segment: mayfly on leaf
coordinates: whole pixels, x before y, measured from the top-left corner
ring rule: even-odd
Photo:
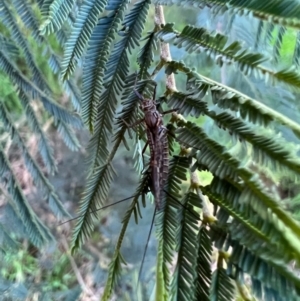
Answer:
[[[137,78],[136,79],[134,87],[134,92],[138,98],[141,102],[140,108],[144,111],[144,117],[133,124],[129,125],[124,120],[124,122],[128,127],[132,127],[137,125],[143,121],[146,127],[146,132],[147,140],[145,144],[144,148],[142,152],[143,157],[145,150],[148,145],[150,149],[150,163],[151,183],[150,187],[155,199],[155,203],[158,210],[160,209],[160,200],[161,194],[168,172],[168,149],[167,128],[163,125],[162,114],[157,110],[156,103],[156,82],[155,84],[152,99],[145,98],[136,90],[136,86]]]
[[[143,118],[129,125],[124,119],[123,121],[129,129],[142,123],[145,125],[146,131],[146,137],[147,137],[145,145],[142,151],[143,163],[145,166],[144,155],[147,146],[149,146],[150,152],[150,174],[151,182],[150,189],[155,199],[155,203],[157,210],[160,210],[161,203],[160,200],[163,188],[168,175],[169,165],[169,141],[168,136],[169,130],[163,123],[163,115],[178,111],[182,106],[185,100],[185,98],[180,107],[163,112],[157,110],[156,91],[157,85],[155,81],[152,81],[154,85],[152,98],[145,98],[137,89],[137,81],[138,77],[136,77],[133,89],[134,93],[140,102],[140,107],[144,114]],[[185,96],[193,95],[191,93]]]
[[[121,247],[129,221],[131,216],[134,215],[136,223],[141,216],[139,199],[142,199],[143,206],[145,206],[145,194],[151,191],[155,199],[155,223],[156,235],[160,241],[162,237],[166,236],[165,247],[170,249],[168,252],[172,253],[175,245],[176,230],[180,225],[180,221],[183,217],[181,212],[183,207],[188,204],[190,198],[186,198],[185,204],[179,203],[182,198],[182,182],[186,180],[186,175],[190,165],[190,159],[184,156],[173,156],[169,161],[168,134],[168,129],[163,124],[162,114],[157,110],[155,97],[156,87],[153,81],[143,80],[137,83],[135,79],[128,98],[132,103],[135,101],[139,103],[143,113],[144,117],[137,122],[125,116],[132,116],[132,106],[125,107],[127,99],[123,105],[123,114],[120,114],[118,127],[130,131],[132,126],[138,125],[142,123],[146,129],[146,142],[143,153],[149,143],[150,153],[149,167],[146,169],[143,173],[138,187],[132,198],[132,201],[124,215],[122,222],[122,226],[109,269],[107,281],[103,296],[103,300],[109,300],[116,282],[117,276],[119,276],[121,271],[121,264],[126,262],[120,252]],[[97,209],[94,205],[86,209],[83,215],[79,215],[79,225],[90,216],[96,216]],[[152,83],[153,90],[151,98],[147,98],[144,93],[144,88],[148,83]],[[78,235],[80,227],[75,227],[75,248],[82,244],[82,240]],[[105,173],[108,168],[110,168],[110,162],[98,168],[98,171]],[[161,258],[171,264],[169,255],[166,259]],[[198,201],[198,205],[193,204],[192,207],[199,207],[200,201]],[[176,109],[165,112],[166,113],[177,111]],[[199,220],[199,214],[195,213],[196,218]],[[170,241],[170,237],[173,237],[174,242]],[[186,195],[190,196],[190,191]],[[188,206],[189,210],[193,210]]]

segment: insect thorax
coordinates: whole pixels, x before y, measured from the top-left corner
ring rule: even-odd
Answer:
[[[144,99],[141,105],[141,107],[144,112],[151,111],[155,110],[156,112],[156,104],[154,100],[150,99]]]

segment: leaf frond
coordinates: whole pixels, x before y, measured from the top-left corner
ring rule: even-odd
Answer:
[[[289,300],[297,300],[297,292],[299,292],[299,279],[294,271],[289,268],[285,261],[278,258],[278,254],[274,259],[272,256],[272,251],[276,253],[276,248],[270,249],[262,244],[257,248],[250,250],[237,240],[233,239],[229,235],[220,233],[226,229],[222,226],[212,230],[217,231],[219,237],[223,236],[226,240],[222,239],[216,242],[219,249],[223,247],[223,251],[227,251],[230,247],[232,251],[227,261],[227,274],[236,279],[243,277],[243,273],[246,273],[251,276],[252,286],[254,292],[258,298],[262,298],[264,292],[265,297],[269,300],[285,300],[280,297],[291,299]],[[263,255],[270,252],[270,255],[266,257]]]
[[[75,115],[73,115],[60,105],[55,103],[52,99],[48,98],[49,97],[40,96],[40,99],[45,109],[49,114],[53,116],[55,120],[58,120],[65,123],[73,126],[77,128],[82,128],[82,123],[79,117]]]
[[[66,91],[71,97],[71,101],[75,110],[78,112],[82,111],[81,110],[81,99],[79,90],[74,80],[72,79],[68,79],[70,80],[66,80],[62,83]],[[49,59],[49,65],[55,75],[61,71],[61,61],[59,57],[56,54],[52,53]]]
[[[7,26],[12,34],[12,38],[20,48],[23,51],[26,62],[28,66],[32,72],[32,78],[34,83],[43,90],[50,92],[51,91],[43,75],[37,66],[32,56],[32,54],[29,48],[27,40],[21,31],[20,28],[10,7],[6,0],[5,1],[1,1],[0,5],[0,9],[2,13],[1,16],[1,20],[5,26]]]
[[[190,204],[191,201],[194,204],[200,204],[201,202],[196,194],[191,191],[187,193],[182,202],[183,207],[179,209],[180,213],[178,215],[179,224],[177,244],[178,254],[175,272],[174,272],[170,286],[172,297],[177,300],[193,300],[193,293],[196,289],[192,286],[195,284],[196,275],[196,271],[198,246],[197,232],[199,231],[199,216]],[[188,282],[191,285],[187,285]]]
[[[140,196],[144,197],[145,193],[147,193],[149,188],[149,177],[150,173],[146,172],[140,181],[140,183],[134,195],[135,196],[131,204],[127,210],[123,218],[122,223],[122,227],[119,236],[115,249],[114,254],[109,267],[108,277],[102,298],[102,300],[107,300],[111,297],[112,291],[116,283],[116,281],[121,272],[121,263],[127,264],[126,263],[120,252],[121,246],[125,235],[126,229],[133,213],[136,218],[135,220],[137,224],[137,218],[139,210],[140,212],[138,199],[139,200]]]
[[[204,52],[209,56],[214,56],[216,61],[221,67],[223,63],[235,63],[241,71],[248,73],[246,70],[253,69],[263,62],[267,60],[262,54],[257,53],[253,53],[243,48],[242,43],[235,41],[228,45],[228,38],[221,34],[211,34],[204,28],[196,28],[192,26],[186,26],[180,33],[173,28],[173,24],[166,24],[157,35],[162,41],[171,43],[180,48],[184,48],[189,53],[193,52],[197,53]]]
[[[181,128],[177,131],[180,141],[194,147],[202,150],[204,148],[210,149],[210,153],[205,153],[205,156],[199,152],[198,156],[198,160],[205,157],[205,165],[209,167],[209,171],[216,166],[216,161],[214,161],[214,157],[210,155],[214,153],[221,162],[217,164],[225,164],[235,171],[240,178],[245,182],[245,188],[243,191],[243,199],[246,203],[250,204],[257,214],[270,222],[279,230],[285,228],[285,240],[294,251],[296,260],[299,261],[300,257],[299,249],[299,240],[296,233],[299,233],[300,229],[300,225],[284,210],[275,196],[266,191],[261,180],[259,179],[259,175],[250,171],[246,163],[241,162],[234,157],[219,144],[216,141],[209,139],[202,129],[189,122],[185,124],[185,128]],[[221,176],[224,177],[229,175],[222,173]],[[193,131],[194,134],[190,135]]]
[[[0,50],[4,52],[5,53],[9,54],[9,57],[14,58],[19,56],[20,55],[20,51],[18,47],[16,45],[14,41],[6,37],[1,34],[0,35],[0,46],[1,44]]]
[[[288,170],[293,171],[293,176],[299,174],[300,168],[298,157],[291,152],[291,147],[285,140],[268,135],[259,134],[263,130],[260,128],[252,125],[241,119],[234,116],[228,112],[223,112],[219,114],[212,110],[208,109],[207,102],[201,100],[203,94],[206,90],[191,96],[188,94],[174,92],[168,101],[168,104],[175,108],[180,107],[179,112],[182,114],[194,116],[205,115],[214,120],[219,127],[229,132],[233,140],[233,143],[236,144],[238,140],[242,141],[246,141],[252,144],[251,146],[244,144],[247,149],[251,152],[255,161],[259,164],[263,164],[266,166],[270,166],[279,171],[284,171]]]
[[[230,114],[226,112],[219,114],[215,114],[214,112],[210,111],[207,115],[217,122],[217,125],[229,131],[232,136],[250,143],[254,146],[251,147],[254,159],[257,164],[262,164],[269,166],[268,162],[270,162],[274,169],[279,171],[284,170],[284,166],[296,173],[294,174],[299,174],[300,170],[300,164],[297,156],[292,154],[290,146],[286,141],[277,137],[273,137],[259,134],[258,133],[263,131],[257,127],[253,127]]]
[[[55,0],[49,5],[47,9],[46,10],[46,5],[43,5],[43,12],[47,11],[47,18],[44,22],[40,27],[40,31],[42,35],[50,34],[57,31],[61,29],[62,26],[68,17],[74,6],[76,2],[76,0]]]
[[[193,52],[197,53],[204,52],[209,56],[214,57],[217,64],[221,66],[225,63],[228,64],[233,64],[242,72],[247,76],[253,75],[259,79],[265,78],[266,83],[274,86],[279,83],[285,84],[288,87],[293,91],[299,91],[300,83],[300,75],[292,68],[284,69],[277,71],[266,67],[261,64],[268,59],[260,53],[253,53],[248,50],[243,48],[240,42],[235,41],[230,44],[227,43],[228,39],[226,36],[219,34],[213,35],[207,32],[206,28],[197,28],[190,26],[186,26],[181,33],[180,33],[173,29],[173,24],[166,24],[163,28],[157,35],[164,42],[171,43],[179,48],[183,48],[189,53]],[[275,43],[275,48],[277,51],[280,46]],[[283,35],[282,31],[278,31]]]
[[[108,195],[110,184],[113,178],[114,171],[110,162],[106,164],[98,167],[90,177],[87,182],[83,196],[81,200],[78,212],[80,216],[78,219],[72,235],[72,245],[71,249],[73,253],[83,244],[86,238],[90,236],[94,228],[94,222],[96,217],[97,217],[96,213],[92,213],[98,208],[102,206]]]
[[[74,80],[71,79],[69,80],[64,81],[64,87],[66,91],[71,97],[71,101],[76,112],[80,112],[81,110],[81,99],[79,90]]]
[[[9,250],[12,251],[20,247],[17,241],[14,240],[9,234],[7,230],[3,225],[4,224],[0,223],[0,237],[1,247],[1,251]],[[1,192],[1,188],[0,190]]]
[[[198,251],[197,262],[197,274],[195,279],[196,293],[194,300],[198,300],[209,301],[209,292],[212,279],[211,265],[212,247],[212,242],[207,227],[204,225],[202,225],[198,233],[198,248],[197,253]]]
[[[117,142],[123,142],[127,149],[129,149],[125,136],[125,132],[128,130],[130,133],[130,130],[124,122],[123,120],[125,120],[127,124],[133,124],[135,121],[140,119],[141,115],[138,110],[138,106],[140,102],[136,95],[133,91],[133,87],[136,79],[136,75],[135,73],[128,76],[125,83],[124,87],[124,92],[121,98],[122,102],[122,107],[123,105],[122,111],[118,116],[116,124],[117,130],[112,140],[116,142],[116,146],[119,145]],[[146,79],[138,82],[136,86],[136,90],[140,93],[144,95],[152,95],[154,87],[154,82],[150,80]],[[116,151],[116,147],[114,147],[113,150]],[[140,129],[138,129],[139,134],[140,133]]]
[[[120,41],[117,42],[107,63],[103,80],[105,89],[101,97],[99,104],[99,111],[98,109],[99,118],[97,118],[96,131],[94,134],[90,144],[88,148],[93,154],[97,154],[101,149],[105,151],[108,140],[107,137],[108,133],[112,131],[112,124],[116,108],[121,92],[126,81],[126,77],[129,70],[128,50],[130,52],[136,44],[137,46],[141,35],[149,7],[149,0],[146,1],[139,1],[134,5],[132,9],[125,17],[123,24],[126,28],[126,32],[123,36]],[[100,156],[93,156],[94,159],[90,160],[93,168],[98,163],[94,160]],[[115,147],[110,156],[111,157],[115,154]],[[125,134],[125,129],[123,126],[121,130]],[[106,110],[102,110],[103,107],[108,109]]]
[[[93,29],[96,25],[98,20],[99,15],[103,12],[107,2],[106,0],[93,0],[91,1],[86,1],[80,6],[80,10],[71,31],[70,37],[68,39],[65,45],[64,56],[61,66],[62,68],[61,75],[64,80],[68,78],[75,69],[75,60],[80,58],[84,52]]]
[[[5,128],[7,132],[10,132],[11,137],[17,144],[21,149],[25,164],[28,170],[32,176],[34,183],[39,186],[46,192],[47,200],[51,208],[54,208],[56,210],[54,212],[59,218],[63,216],[70,216],[64,209],[62,204],[56,194],[53,187],[48,180],[44,175],[40,168],[34,159],[30,154],[26,146],[17,129],[14,125],[3,103],[0,102],[0,118],[3,123]]]
[[[114,254],[114,256],[109,266],[109,271],[107,280],[103,295],[102,296],[101,300],[104,301],[109,301],[112,294],[113,288],[115,285],[117,281],[118,275],[120,273],[121,267],[122,264],[126,263],[120,251],[116,251]]]
[[[164,187],[164,195],[161,202],[161,207],[156,216],[155,222],[157,239],[162,242],[162,266],[157,268],[157,277],[160,278],[161,276],[167,293],[170,280],[170,273],[168,265],[172,262],[173,258],[176,239],[175,240],[176,235],[177,213],[178,203],[172,198],[181,199],[180,193],[181,189],[180,185],[186,178],[187,169],[189,165],[189,161],[188,158],[175,156],[169,161],[169,171],[167,180]]]
[[[39,34],[39,22],[31,6],[28,1],[17,0],[13,0],[12,2],[18,14],[18,15],[22,20],[26,28],[30,29],[33,37],[39,44],[44,42],[44,41],[43,37]]]
[[[247,121],[261,125],[266,126],[273,120],[291,129],[296,135],[300,135],[300,127],[298,123],[258,101],[234,89],[224,85],[204,76],[199,74],[185,66],[184,64],[173,61],[168,64],[166,72],[169,74],[178,70],[186,73],[189,79],[188,83],[193,89],[198,90],[199,94],[198,97],[202,97],[209,91],[211,94],[213,103],[218,105],[221,109],[229,109],[235,112],[239,112],[241,117]],[[188,111],[188,102],[182,106],[184,109],[185,105]]]
[[[157,38],[156,34],[155,29],[153,31],[148,33],[148,35],[142,40],[146,41],[144,45],[140,50],[137,60],[138,63],[140,67],[140,72],[142,79],[144,75],[147,75],[148,70],[150,66],[154,59],[154,52],[157,48]]]
[[[234,286],[232,281],[228,275],[227,275],[226,271],[223,267],[223,259],[220,253],[219,254],[217,265],[217,269],[213,272],[212,279],[212,283],[210,293],[210,300],[219,301],[227,301],[234,300]]]
[[[105,70],[105,66],[108,60],[110,48],[119,24],[123,18],[124,13],[128,5],[128,1],[114,1],[114,6],[108,5],[107,9],[115,9],[107,16],[103,17],[99,20],[97,25],[94,29],[90,39],[87,52],[85,58],[83,68],[82,106],[82,117],[84,122],[88,125],[91,132],[93,132],[94,122],[97,116],[97,109],[99,106],[103,109],[99,103],[102,97],[101,94],[103,87],[103,78]],[[107,115],[104,111],[102,118]],[[104,124],[112,122],[107,121]]]
[[[46,136],[40,125],[36,115],[30,104],[30,100],[28,99],[27,95],[20,91],[19,94],[19,99],[24,111],[28,121],[30,127],[34,134],[36,134],[38,138],[38,149],[44,163],[47,169],[50,173],[53,173],[57,171],[56,163],[55,160],[52,147],[49,144],[48,138]]]
[[[80,147],[79,141],[78,140],[72,128],[67,124],[63,122],[59,121],[58,122],[57,129],[58,131],[65,143],[68,148],[73,151],[77,151]]]
[[[17,181],[16,180],[11,167],[5,155],[0,143],[0,173],[2,181],[4,180],[7,183],[4,183],[7,190],[11,196],[12,199],[20,216],[21,220],[29,235],[30,239],[35,246],[40,247],[48,242],[45,236],[45,229],[41,229],[41,225],[36,216],[32,210],[29,206],[27,201]]]
[[[300,31],[298,31],[297,34],[296,41],[296,45],[294,51],[292,62],[294,66],[299,69],[300,65],[300,58],[299,60],[300,56]]]
[[[33,83],[27,79],[2,51],[0,51],[0,67],[9,77],[13,83],[17,85],[19,90],[24,94],[28,93],[30,95],[34,98],[40,99],[43,104],[45,109],[56,119],[60,120],[64,122],[72,125],[78,128],[82,128],[82,122],[77,116],[73,115],[64,108],[58,104],[53,100]]]
[[[153,4],[168,5],[174,5],[174,4],[186,6],[190,6],[202,8],[206,6],[213,10],[218,9],[220,14],[228,11],[233,14],[246,15],[250,13],[253,16],[261,20],[267,21],[276,24],[280,25],[287,26],[299,29],[300,27],[300,20],[299,16],[300,10],[300,4],[296,2],[287,0],[277,0],[270,2],[263,2],[259,0],[229,0],[231,1],[223,0],[194,0],[190,1],[170,0],[155,0]]]
[[[269,221],[258,216],[248,203],[243,202],[243,196],[242,192],[227,181],[218,179],[216,176],[209,187],[202,187],[201,190],[208,196],[212,203],[220,207],[220,209],[217,214],[217,217],[220,224],[225,225],[230,221],[229,225],[227,224],[228,231],[231,233],[231,237],[246,246],[254,252],[256,252],[262,246],[264,246],[264,251],[259,252],[262,257],[272,261],[277,261],[279,260],[287,264],[294,258],[294,254],[292,250],[287,249],[285,239],[281,232],[276,228]]]
[[[284,36],[286,32],[286,28],[282,26],[280,26],[278,30],[278,32],[275,43],[274,42],[273,53],[273,59],[275,63],[278,63],[279,61],[281,48],[282,46]]]

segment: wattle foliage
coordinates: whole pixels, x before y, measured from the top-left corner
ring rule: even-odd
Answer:
[[[89,174],[78,212],[80,216],[73,232],[72,251],[76,251],[93,232],[96,213],[90,213],[105,204],[115,172],[112,162],[122,142],[128,148],[127,126],[142,117],[138,99],[133,90],[137,72],[139,80],[135,88],[145,96],[152,97],[153,81],[160,70],[164,70],[167,77],[165,93],[159,100],[170,108],[178,109],[166,126],[176,137],[170,136],[170,167],[161,209],[156,213],[155,224],[158,243],[156,275],[156,300],[206,300],[227,301],[236,299],[253,300],[254,296],[261,300],[300,300],[300,282],[297,272],[300,262],[300,225],[286,209],[287,201],[282,198],[277,184],[283,179],[298,183],[300,179],[299,149],[300,125],[295,118],[272,105],[272,101],[285,93],[295,116],[299,117],[299,108],[294,101],[300,91],[299,60],[300,38],[295,32],[294,54],[289,64],[283,67],[281,60],[282,45],[288,30],[300,28],[300,6],[297,1],[281,0],[270,1],[252,0],[186,1],[172,0],[152,1],[157,5],[177,5],[210,11],[212,17],[225,18],[227,29],[196,27],[188,24],[179,32],[172,23],[162,24],[157,6],[154,13],[153,30],[145,34],[144,29],[152,8],[150,0],[139,0],[131,4],[128,0],[91,1],[47,0],[38,2],[44,19],[39,28],[41,34],[55,33],[64,48],[64,56],[61,62],[52,50],[48,50],[51,55],[49,63],[54,72],[59,72],[70,92],[75,108],[81,110],[82,120],[92,134],[88,147],[87,165]],[[10,1],[2,0],[0,4],[0,20],[8,29],[11,34],[9,38],[1,35],[0,67],[16,87],[22,105],[33,131],[40,136],[39,149],[45,165],[50,171],[55,170],[53,155],[45,136],[30,105],[31,98],[38,98],[50,115],[54,117],[59,131],[71,149],[78,148],[69,126],[81,126],[79,119],[53,101],[53,94],[35,62],[25,37],[9,6]],[[133,213],[137,222],[140,215],[139,198],[144,202],[149,189],[149,173],[144,172],[132,202],[124,216],[123,225],[109,269],[108,278],[102,300],[110,299],[125,259],[120,251],[128,223]],[[23,222],[35,244],[39,246],[46,240],[38,220],[31,212],[13,174],[5,153],[0,147],[1,175],[10,174],[7,187]],[[56,214],[66,214],[52,188],[29,153],[10,117],[5,104],[0,102],[0,121],[21,149],[28,169],[36,182],[45,189],[50,206]],[[14,0],[14,4],[25,26],[32,29],[38,42],[44,43],[46,37],[37,34],[37,23],[26,2]],[[254,24],[252,48],[246,46],[246,41],[235,40],[237,15]],[[173,51],[180,49],[186,54],[182,62],[166,58],[165,49],[160,51],[160,57],[156,57],[157,49],[164,43],[171,45]],[[208,75],[202,69],[189,65],[189,56],[197,56],[210,63],[211,69],[218,71],[218,76]],[[26,76],[20,71],[11,58],[17,50],[22,51],[30,76]],[[81,101],[75,85],[70,78],[79,63],[83,66]],[[202,171],[209,171],[213,177],[212,182],[204,186],[198,178]],[[177,89],[170,81],[172,75],[185,80],[184,88]],[[144,128],[140,125],[134,128],[136,140],[146,140]],[[205,126],[199,126],[199,116],[205,117]],[[174,139],[180,146],[180,150],[173,146]],[[270,49],[259,51],[262,44]],[[242,81],[242,91],[235,82]],[[136,62],[132,59],[139,49]],[[189,181],[188,189],[182,184]],[[289,268],[294,263],[296,268]]]

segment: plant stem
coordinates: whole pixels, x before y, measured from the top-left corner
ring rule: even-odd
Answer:
[[[170,51],[169,45],[170,44],[161,42],[160,45],[160,56],[162,61],[167,62],[172,61],[172,59]],[[155,25],[159,27],[160,28],[165,24],[165,20],[163,8],[162,6],[155,6]],[[176,86],[175,77],[173,73],[169,74],[171,75],[167,75],[166,80],[166,88],[172,91],[177,91]]]
[[[197,171],[192,172],[190,169],[191,186],[197,187],[196,190],[202,202],[203,210],[203,217],[205,221],[215,220],[211,211],[210,203],[207,197],[203,195],[199,187],[201,183],[198,176]],[[160,55],[161,61],[167,62],[172,61],[172,59],[169,44],[161,42],[160,45]],[[165,24],[165,20],[163,8],[162,6],[155,6],[155,25],[160,28]],[[170,91],[177,91],[175,78],[174,73],[170,73],[172,74],[166,76],[166,88]],[[174,119],[179,120],[183,120],[186,122],[183,117],[179,114],[175,112],[172,113]]]

